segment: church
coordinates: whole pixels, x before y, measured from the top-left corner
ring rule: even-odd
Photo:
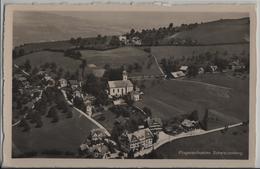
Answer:
[[[129,79],[128,81],[127,72],[125,71],[123,71],[122,76],[122,80],[110,81],[108,81],[109,90],[109,94],[112,96],[122,96],[133,91],[133,85],[131,81]]]

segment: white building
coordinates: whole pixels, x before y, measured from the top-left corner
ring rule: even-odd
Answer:
[[[119,38],[119,41],[125,44],[127,44],[127,37],[123,35],[121,35],[117,38]]]
[[[126,130],[119,138],[119,141],[121,146],[123,150],[127,152],[132,151],[138,151],[152,147],[153,143],[153,135],[149,128],[143,128],[145,129],[140,129],[132,133],[128,133]]]
[[[187,66],[181,66],[179,70],[183,72],[183,73],[187,73],[189,67]]]
[[[185,76],[185,75],[182,71],[179,71],[175,72],[171,72],[172,76],[175,78],[180,78]]]
[[[132,44],[138,46],[142,45],[141,39],[138,37],[133,37],[131,40]]]
[[[63,78],[62,77],[59,81],[60,87],[62,88],[67,87],[68,83],[67,85],[67,80]]]
[[[125,71],[123,71],[122,77],[123,75],[123,80],[109,81],[108,80],[109,94],[112,96],[122,96],[127,94],[133,91],[133,85],[131,81],[129,80],[128,80],[127,76],[127,72]]]

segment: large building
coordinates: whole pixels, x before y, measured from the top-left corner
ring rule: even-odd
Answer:
[[[123,75],[122,73],[123,78],[122,80],[110,81],[108,81],[109,93],[112,96],[122,96],[127,94],[133,91],[133,85],[131,81],[129,80],[128,80],[127,76],[127,72],[125,71],[123,71]]]
[[[119,137],[119,141],[122,149],[127,152],[134,151],[132,152],[138,151],[152,147],[153,143],[153,135],[149,128],[145,128],[136,131],[132,133],[125,132]]]

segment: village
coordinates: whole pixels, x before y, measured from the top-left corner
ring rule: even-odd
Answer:
[[[197,132],[200,133],[207,131],[207,120],[199,121],[198,114],[196,110],[183,116],[180,116],[179,121],[170,125],[163,124],[162,119],[152,115],[149,107],[139,107],[135,104],[147,96],[140,86],[133,80],[137,77],[129,77],[128,72],[122,68],[121,79],[113,80],[99,78],[92,74],[87,80],[80,78],[59,78],[56,64],[51,64],[29,74],[24,70],[30,68],[30,63],[28,62],[22,66],[14,65],[14,89],[13,93],[14,97],[14,108],[22,113],[22,118],[14,120],[13,125],[22,127],[25,132],[30,132],[30,125],[35,123],[37,128],[44,126],[39,113],[47,112],[47,117],[51,118],[54,123],[58,122],[59,120],[55,106],[69,118],[73,116],[69,109],[74,109],[96,124],[98,128],[92,129],[90,133],[79,147],[79,153],[81,157],[88,158],[139,158],[146,154],[151,153],[154,149],[170,140],[174,137],[191,135]],[[246,65],[238,59],[226,64],[224,68],[222,64],[217,65],[211,64],[207,64],[207,66],[194,68],[193,65],[189,66],[184,64],[180,66],[174,71],[168,70],[166,64],[160,63],[159,68],[162,72],[161,76],[140,77],[143,78],[159,78],[165,81],[169,80],[186,79],[195,75],[208,73],[243,72],[247,70]],[[115,112],[121,119],[114,120],[112,130],[106,129],[103,124],[104,118],[102,110]],[[134,37],[130,40],[125,36],[119,36],[120,43],[127,45],[141,46],[142,42],[138,37]],[[97,86],[100,86],[96,90],[100,90],[95,94],[87,92]],[[133,113],[138,114],[139,119],[133,119]],[[228,127],[227,124],[220,129],[225,131]],[[46,107],[50,107],[47,111]]]

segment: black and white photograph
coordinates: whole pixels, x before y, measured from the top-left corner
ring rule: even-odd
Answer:
[[[12,36],[11,69],[11,112],[7,112],[10,117],[11,137],[10,143],[12,159],[113,159],[123,160],[132,159],[153,160],[164,159],[187,160],[250,160],[250,135],[252,123],[250,104],[250,81],[252,70],[251,37],[251,23],[250,12],[246,11],[214,12],[199,10],[194,11],[154,10],[126,10],[21,10],[13,11],[12,20]]]

